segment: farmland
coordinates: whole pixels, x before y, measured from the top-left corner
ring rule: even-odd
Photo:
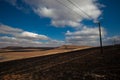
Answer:
[[[33,57],[39,56],[43,56],[48,55],[62,53],[67,52],[75,50],[79,50],[83,49],[90,48],[89,46],[80,46],[66,45],[68,46],[64,45],[59,47],[54,48],[53,46],[53,48],[49,47],[35,47],[37,48],[33,47],[8,47],[0,49],[0,62],[8,61],[12,60],[21,59]]]
[[[93,48],[91,48],[80,50],[81,49],[64,52],[60,52],[56,54],[47,55],[41,56],[37,56],[29,58],[19,59],[8,61],[4,61],[0,63],[0,79],[3,80],[120,80],[120,46],[119,45],[115,46],[108,46],[104,47],[103,52],[103,54],[100,53],[100,49],[99,47]]]

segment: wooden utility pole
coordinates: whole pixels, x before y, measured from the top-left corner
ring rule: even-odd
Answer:
[[[103,53],[103,48],[102,41],[102,37],[101,26],[100,22],[98,22],[99,32],[100,44],[101,51],[100,49],[101,53],[102,55]]]

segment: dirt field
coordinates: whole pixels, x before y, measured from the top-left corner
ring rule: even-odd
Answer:
[[[54,54],[66,52],[77,50],[86,49],[91,47],[84,46],[80,47],[82,46],[69,46],[71,45],[67,46],[64,46],[66,45],[53,49],[48,50],[46,49],[47,50],[43,49],[23,49],[25,48],[21,49],[0,49],[0,62],[2,62],[12,60],[21,59],[33,57],[40,56],[42,56]]]
[[[0,63],[0,80],[120,80],[120,46],[107,46],[109,47],[104,47],[102,55],[100,52],[100,48],[91,48],[82,50],[78,50],[67,52],[65,52],[61,54],[57,54],[42,56],[32,58],[17,60],[9,61]]]

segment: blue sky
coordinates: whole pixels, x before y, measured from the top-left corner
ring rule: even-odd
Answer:
[[[103,20],[101,20],[103,26],[105,26],[105,27],[108,31],[108,36],[111,36],[120,35],[120,20],[119,22],[120,14],[119,16],[120,12],[120,9],[119,11],[120,4],[119,6],[120,1],[118,0],[104,0],[106,1],[102,0],[101,0],[101,4],[102,3],[107,7],[103,8],[103,14],[102,14],[103,16]]]
[[[1,47],[10,46],[38,46],[59,46],[64,44],[83,45],[99,45],[99,41],[98,30],[97,24],[95,24],[95,20],[100,20],[101,23],[103,40],[104,44],[110,44],[113,39],[120,40],[120,27],[119,20],[117,20],[120,19],[119,13],[120,15],[119,5],[120,1],[118,0],[76,0],[72,3],[75,3],[80,9],[79,9],[70,3],[66,0],[61,1],[61,0],[55,1],[57,0],[32,0],[0,0],[0,38],[1,36],[0,41]],[[91,19],[83,13],[86,12],[93,19]],[[81,12],[80,10],[81,8],[85,12]],[[62,4],[58,3],[60,2],[64,4]],[[20,40],[19,42],[16,40]]]

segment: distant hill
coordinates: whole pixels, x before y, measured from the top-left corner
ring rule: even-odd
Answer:
[[[14,46],[8,46],[0,49],[53,49],[55,47],[26,47]]]
[[[71,45],[63,45],[58,48],[60,49],[72,49],[81,48],[88,47],[92,47],[90,46],[83,46]]]
[[[54,49],[54,47],[26,47],[12,46],[7,46],[9,47],[5,47],[0,49],[0,53],[4,53],[13,52],[25,52],[38,51],[42,51]]]

